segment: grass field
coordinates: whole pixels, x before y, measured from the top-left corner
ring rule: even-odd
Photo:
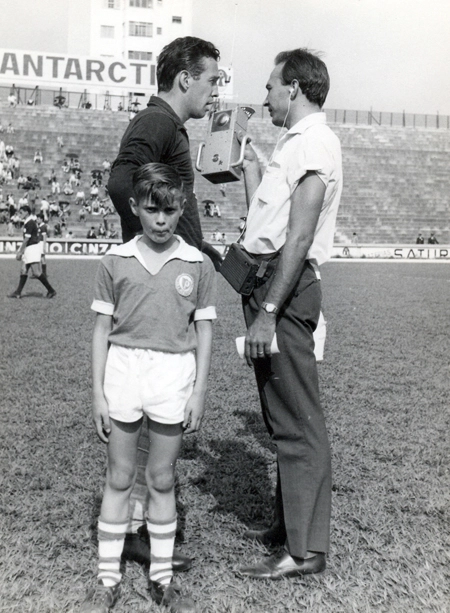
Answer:
[[[195,556],[194,569],[178,577],[182,586],[192,592],[202,613],[441,613],[450,612],[450,578],[449,331],[450,266],[440,264],[332,263],[323,267],[324,305],[329,330],[324,362],[319,366],[323,400],[332,445],[333,479],[332,545],[327,572],[319,577],[278,582],[251,582],[236,578],[231,569],[266,553],[242,539],[245,526],[265,526],[270,519],[275,472],[274,452],[260,417],[253,373],[235,354],[234,338],[245,331],[237,295],[220,279],[219,319],[215,327],[214,353],[207,413],[201,433],[187,437],[178,466],[178,496],[181,550]],[[55,300],[44,300],[39,282],[29,281],[22,301],[0,298],[2,312],[0,372],[1,406],[0,612],[57,613],[76,611],[96,572],[95,528],[105,473],[105,448],[97,439],[90,421],[90,339],[94,315],[89,308],[96,261],[57,261],[49,262],[50,279],[59,293]],[[144,568],[132,563],[126,565],[123,595],[114,610],[118,613],[155,612],[159,610],[148,598]],[[0,263],[2,296],[16,287],[19,263],[4,259]]]

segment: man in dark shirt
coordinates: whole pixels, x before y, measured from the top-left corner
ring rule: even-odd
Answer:
[[[146,109],[138,113],[130,123],[122,139],[119,153],[112,167],[107,189],[121,220],[123,241],[127,242],[141,231],[140,220],[132,213],[128,199],[133,196],[132,179],[135,170],[146,163],[159,162],[175,167],[182,178],[187,196],[187,202],[176,231],[187,243],[202,249],[202,234],[196,198],[194,192],[194,175],[190,153],[188,135],[183,123],[192,118],[203,118],[213,106],[218,94],[218,66],[219,52],[211,43],[193,37],[177,38],[164,48],[159,57],[157,69],[158,95],[151,97]]]
[[[47,298],[52,298],[56,296],[56,292],[50,284],[46,276],[42,271],[41,259],[42,255],[42,245],[39,236],[39,232],[35,217],[31,213],[31,208],[26,205],[21,208],[27,215],[23,228],[24,238],[15,259],[22,260],[22,264],[18,288],[8,297],[13,298],[21,298],[21,293],[27,280],[29,273],[33,278],[37,278],[44,286],[47,290]]]
[[[428,244],[439,244],[437,239],[433,231],[430,235],[430,237],[428,239]]]

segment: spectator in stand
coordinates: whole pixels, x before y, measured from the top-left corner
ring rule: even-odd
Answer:
[[[434,232],[431,232],[430,237],[428,239],[428,244],[439,244],[439,243],[436,237]]]
[[[62,167],[63,172],[68,173],[70,169],[70,164],[67,158],[66,158],[63,160]]]
[[[51,191],[53,195],[60,194],[60,186],[59,182],[55,180],[55,181],[52,182],[51,187]],[[69,186],[70,188],[70,183]],[[73,194],[73,189],[72,192]]]
[[[19,209],[25,206],[28,206],[29,204],[28,198],[29,194],[29,192],[25,192],[22,197],[18,200]]]
[[[220,218],[221,217],[221,213],[220,208],[218,204],[214,204],[212,210],[212,215]]]
[[[75,204],[78,205],[82,205],[82,207],[85,203],[85,193],[82,189],[78,189],[77,193],[76,194]]]
[[[13,91],[11,92],[8,97],[8,102],[9,106],[14,107],[18,106],[17,105],[17,98]]]
[[[63,186],[63,191],[64,195],[68,196],[69,195],[73,195],[74,191],[69,181],[66,181]]]
[[[79,184],[79,180],[78,180],[76,175],[75,172],[71,171],[69,178],[69,182],[72,187],[74,186],[78,186]]]
[[[416,239],[416,244],[424,244],[424,238],[422,234],[420,233],[419,233]]]
[[[61,237],[62,235],[61,223],[57,222],[54,225],[54,230],[53,228],[54,236],[55,237]]]
[[[57,145],[59,148],[63,148],[64,144],[63,138],[62,136],[58,136],[57,139]]]
[[[79,219],[80,223],[81,221],[85,222],[86,221],[87,211],[85,206],[84,205],[80,208],[79,213]]]
[[[49,216],[52,218],[56,217],[60,217],[61,213],[61,210],[58,203],[54,201],[50,201],[52,202],[49,202]]]
[[[14,126],[13,126],[11,122],[10,122],[7,127],[6,129],[6,133],[10,134],[14,134],[15,132]]]
[[[100,223],[98,227],[98,232],[97,234],[99,238],[106,238],[107,234],[104,224]]]
[[[42,153],[41,150],[36,150],[34,156],[34,163],[42,163],[43,161]]]
[[[99,189],[97,185],[96,184],[92,184],[90,191],[90,195],[92,200],[97,199],[99,193]]]
[[[86,239],[96,239],[97,237],[94,226],[92,226],[88,232],[86,237],[88,238]]]
[[[118,238],[118,232],[115,228],[114,224],[112,222],[107,232],[107,238],[111,239],[115,239]]]
[[[42,214],[43,220],[46,222],[48,222],[50,211],[50,204],[48,200],[44,197],[41,199],[40,208],[40,214]]]
[[[57,181],[57,176],[55,170],[52,168],[51,170],[50,177],[48,181],[49,186],[50,185],[55,181]]]
[[[4,142],[1,138],[0,140],[0,161],[3,161],[1,160],[6,159],[6,155],[5,151],[6,147]]]
[[[105,173],[109,173],[111,169],[111,164],[109,160],[105,158],[105,159],[102,164],[103,170]]]
[[[14,156],[14,148],[12,145],[8,144],[5,148],[5,155],[7,159],[8,159]]]
[[[226,244],[227,240],[226,234],[224,232],[221,234],[220,241],[224,246]]]
[[[11,219],[10,218],[7,224],[7,232],[8,236],[14,236],[15,230],[14,221]]]
[[[93,180],[91,185],[101,186],[102,184],[103,172],[99,169],[95,169],[91,171],[91,176]]]
[[[65,96],[63,96],[61,90],[60,93],[55,97],[54,102],[54,106],[55,106],[61,109],[62,108],[65,106],[66,100]]]

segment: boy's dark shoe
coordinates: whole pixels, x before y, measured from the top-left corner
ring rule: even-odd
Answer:
[[[109,613],[110,609],[115,605],[120,594],[120,583],[113,586],[105,586],[100,581],[95,587],[88,592],[80,610],[80,613]]]
[[[20,299],[21,298],[21,294],[17,293],[18,292],[14,292],[10,294],[7,296],[10,298],[16,299]]]
[[[49,291],[46,296],[49,300],[50,299],[54,298],[57,294],[57,292],[53,290],[51,291]]]
[[[125,539],[124,547],[122,555],[122,560],[134,561],[147,566],[150,566],[150,546],[148,534],[146,527],[144,526],[136,533],[127,533]],[[192,559],[189,557],[182,554],[174,548],[172,563],[173,572],[181,572],[189,570],[192,565]]]
[[[166,586],[162,585],[158,582],[150,581],[150,593],[153,601],[168,608],[171,613],[196,613],[196,609],[194,601],[188,596],[181,596],[181,588],[176,584],[172,582]]]

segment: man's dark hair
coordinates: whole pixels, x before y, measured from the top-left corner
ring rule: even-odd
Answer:
[[[330,87],[330,81],[328,71],[324,62],[316,55],[304,47],[290,51],[280,52],[275,59],[275,65],[284,63],[281,74],[283,83],[287,85],[296,80],[302,92],[311,103],[316,104],[321,108],[323,107]]]
[[[182,180],[178,172],[172,167],[168,165],[159,163],[148,163],[138,168],[133,175],[133,190],[137,201],[148,200],[160,207],[168,203],[172,203],[175,199],[184,200],[184,189]]]
[[[21,205],[21,210],[29,214],[31,214],[31,207],[27,205],[23,205],[22,207]]]
[[[218,61],[220,57],[219,51],[215,48],[213,44],[202,39],[190,36],[176,39],[164,47],[159,56],[157,67],[157,75],[158,91],[167,92],[171,90],[173,86],[173,82],[176,76],[180,71],[185,70],[189,72],[194,78],[198,78],[205,69],[203,58],[211,58]]]

